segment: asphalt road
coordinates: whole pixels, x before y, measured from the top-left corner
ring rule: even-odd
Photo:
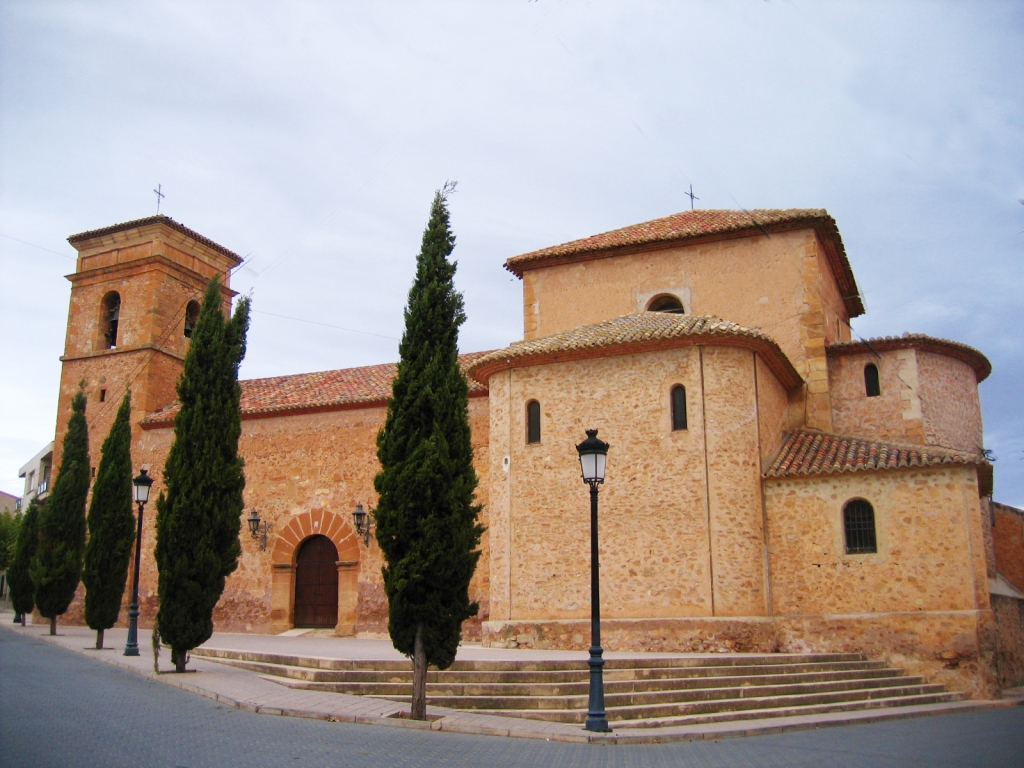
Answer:
[[[235,709],[0,627],[0,765],[4,768],[116,768],[122,766],[158,768],[385,766],[463,766],[501,768],[508,766],[578,767],[631,766],[743,767],[806,766],[956,766],[1024,766],[1024,707],[920,718],[755,737],[659,745],[619,746],[577,745],[495,737],[470,736],[259,715]]]

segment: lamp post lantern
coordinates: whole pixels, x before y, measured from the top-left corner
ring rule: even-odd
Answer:
[[[588,662],[590,669],[588,713],[584,728],[589,731],[602,732],[610,731],[605,708],[603,684],[603,653],[600,636],[600,589],[598,531],[598,486],[604,482],[607,456],[609,445],[597,438],[597,430],[586,430],[587,439],[576,446],[579,456],[583,481],[590,486],[591,516],[591,620],[592,640]]]
[[[138,600],[144,506],[148,501],[153,479],[149,477],[147,469],[141,469],[139,475],[133,479],[133,490],[134,500],[138,506],[137,536],[135,550],[132,601],[129,608],[129,624],[127,641],[124,652],[124,656],[139,656],[138,640],[137,636],[138,628],[139,605]]]

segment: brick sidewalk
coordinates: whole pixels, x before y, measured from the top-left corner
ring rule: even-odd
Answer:
[[[258,713],[398,727],[571,742],[638,744],[741,736],[1016,705],[1022,701],[971,701],[830,714],[644,729],[640,732],[601,734],[587,732],[579,725],[530,720],[428,706],[428,723],[404,719],[410,705],[372,697],[291,689],[250,671],[196,657],[188,663],[194,673],[178,675],[171,672],[169,648],[162,651],[159,675],[154,672],[150,631],[139,631],[140,657],[122,656],[127,634],[125,628],[105,631],[106,650],[94,651],[95,632],[84,627],[58,626],[58,636],[50,637],[48,625],[13,625],[13,612],[0,609],[0,628],[32,637],[235,707]],[[306,636],[273,636],[217,633],[209,640],[208,647],[344,659],[377,660],[403,660],[387,640]],[[469,644],[459,648],[459,660],[582,658],[579,652],[545,651],[519,651],[485,648]],[[617,654],[606,657],[669,656],[673,654]]]

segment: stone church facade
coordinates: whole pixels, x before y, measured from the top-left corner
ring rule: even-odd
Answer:
[[[991,371],[986,357],[964,344],[918,335],[854,341],[849,320],[865,312],[836,224],[823,209],[687,212],[508,259],[505,265],[523,283],[524,339],[504,349],[461,356],[470,384],[470,417],[485,536],[471,593],[482,609],[465,634],[491,646],[584,649],[589,643],[589,504],[573,447],[590,427],[611,444],[607,481],[600,492],[603,637],[608,650],[679,651],[861,651],[976,696],[990,696],[1024,671],[1024,583],[1013,583],[1024,564],[1012,523],[996,527],[992,495],[992,469],[983,452],[979,384]],[[265,549],[243,529],[243,554],[214,615],[220,631],[278,632],[305,625],[332,628],[339,636],[385,634],[387,617],[379,548],[353,530],[352,509],[374,507],[375,439],[385,417],[394,364],[241,381],[247,506],[271,525]],[[236,254],[166,217],[158,216],[71,236],[79,255],[72,288],[58,412],[57,452],[77,385],[85,381],[93,463],[127,386],[133,393],[133,463],[149,468],[159,487],[177,408],[174,390],[204,285],[213,274],[225,275],[225,310],[231,301],[229,271],[241,262]],[[156,610],[153,508],[146,517],[141,594],[143,622]]]

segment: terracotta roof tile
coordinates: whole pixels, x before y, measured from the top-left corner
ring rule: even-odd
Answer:
[[[794,386],[802,381],[800,376],[773,339],[759,330],[749,328],[712,316],[697,316],[658,312],[642,312],[629,314],[544,337],[516,342],[504,349],[492,352],[476,360],[468,369],[469,375],[483,381],[497,370],[551,362],[698,344],[740,346],[751,348],[765,353],[766,360],[786,386]]]
[[[924,446],[902,446],[862,438],[842,436],[808,430],[798,430],[787,435],[783,445],[771,466],[765,473],[765,477],[789,477],[822,474],[944,465],[969,465],[988,466],[982,455]]]
[[[240,381],[241,391],[241,408],[243,417],[256,418],[298,412],[337,410],[364,405],[384,404],[391,393],[391,385],[396,372],[396,363]],[[175,402],[148,417],[142,422],[144,427],[170,426],[179,409],[179,403]],[[463,370],[472,362],[488,352],[478,352],[458,356]],[[481,395],[487,392],[486,387],[470,379],[470,395]]]
[[[830,344],[825,348],[828,356],[836,356],[872,352],[880,352],[898,349],[915,348],[959,359],[974,368],[979,383],[988,377],[992,370],[990,361],[979,350],[962,343],[921,334],[912,334],[906,333],[901,336],[880,337],[863,340]]]
[[[506,261],[505,268],[521,278],[525,270],[539,266],[600,257],[602,253],[617,249],[701,239],[787,230],[807,226],[815,229],[825,246],[834,271],[840,284],[850,316],[855,317],[865,312],[835,220],[823,209],[758,209],[748,210],[708,209],[687,211],[515,256]]]
[[[126,222],[102,228],[73,235],[68,238],[68,242],[73,245],[95,238],[128,230],[158,224],[162,224],[232,259],[237,263],[241,263],[243,259],[237,254],[189,228],[164,215],[158,215]]]

